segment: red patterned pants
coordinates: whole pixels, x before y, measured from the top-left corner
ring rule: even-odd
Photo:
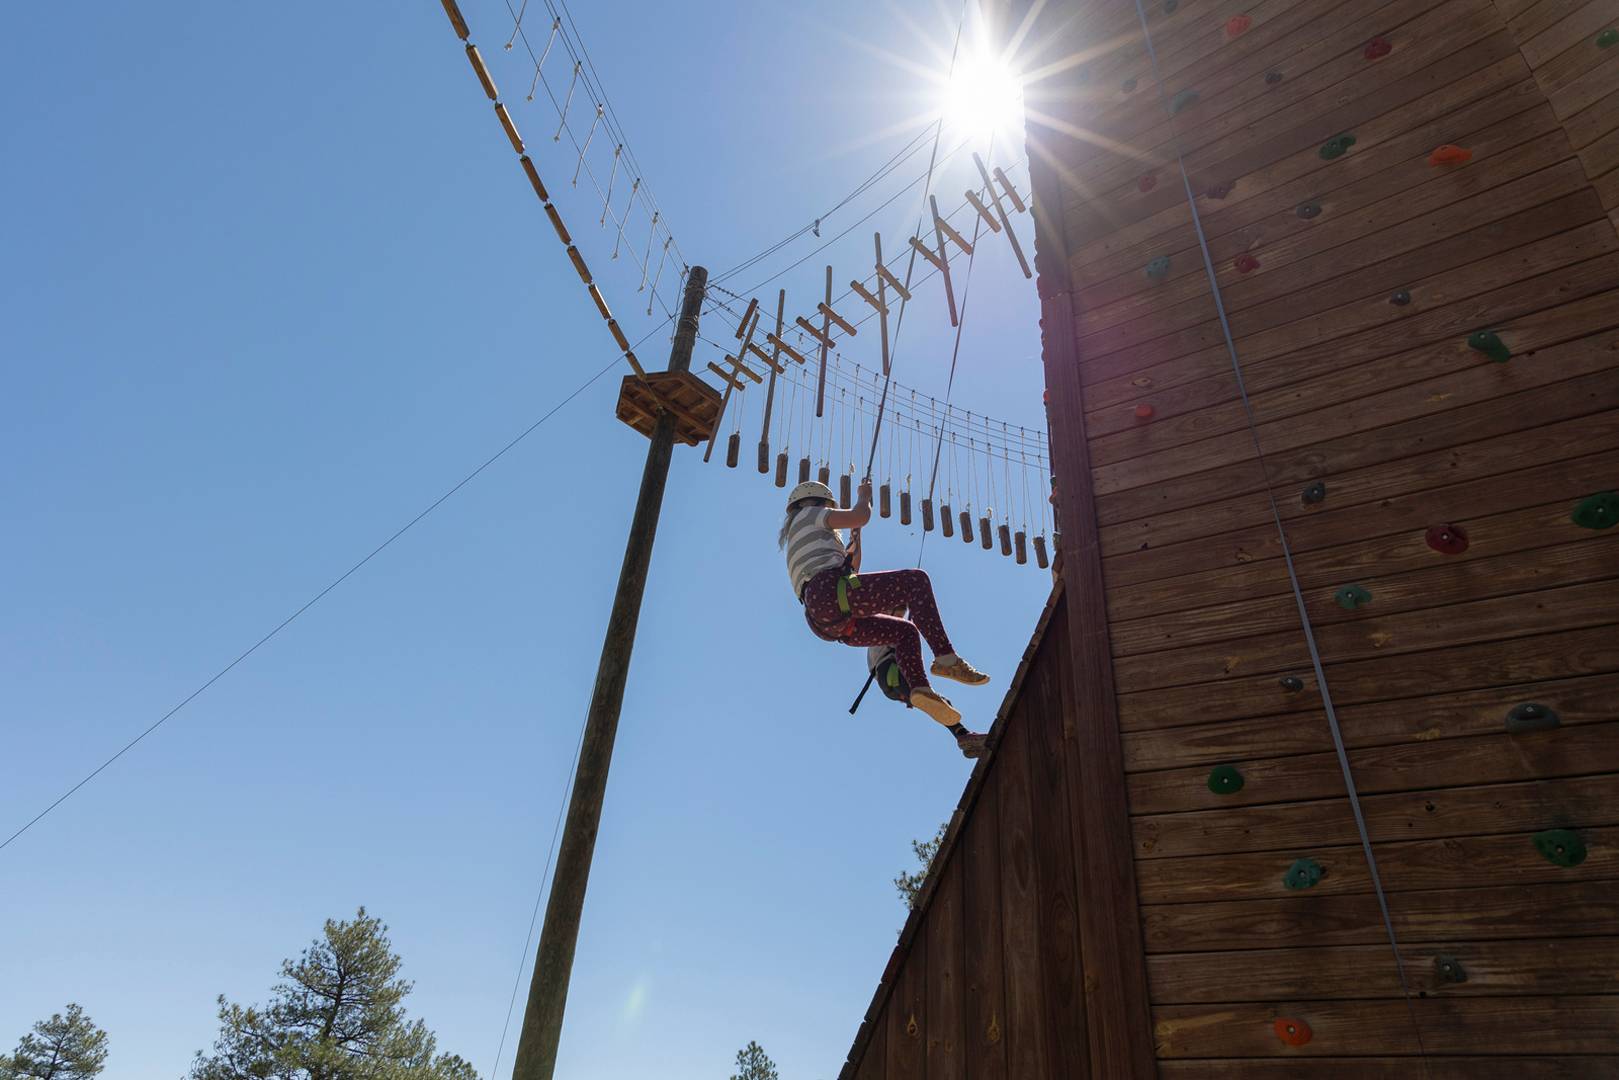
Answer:
[[[926,571],[914,569],[859,574],[859,586],[846,591],[851,613],[846,617],[837,604],[837,581],[844,575],[841,569],[832,568],[819,572],[806,583],[803,596],[807,620],[818,637],[859,647],[892,646],[905,679],[913,689],[930,685],[922,659],[920,642],[924,637],[936,657],[954,652],[944,628]]]

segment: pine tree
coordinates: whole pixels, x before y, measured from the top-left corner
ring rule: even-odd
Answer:
[[[915,907],[933,861],[937,854],[944,838],[948,826],[948,822],[940,826],[935,836],[929,841],[911,840],[911,847],[922,869],[917,873],[902,872],[893,882],[907,908]]]
[[[8,1057],[0,1057],[0,1080],[91,1080],[102,1072],[108,1054],[106,1033],[97,1027],[77,1004],[68,1004],[65,1015],[58,1013],[34,1025],[32,1033],[22,1036],[14,1053]]]
[[[474,1068],[458,1056],[437,1053],[437,1039],[421,1019],[407,1020],[401,1003],[413,986],[398,976],[402,961],[391,949],[386,926],[361,908],[353,921],[326,921],[323,934],[296,960],[284,961],[269,1004],[261,1008],[229,1003],[222,994],[218,1000],[220,1029],[212,1055],[196,1054],[189,1080],[478,1080]]]
[[[737,1053],[735,1063],[738,1071],[729,1080],[780,1080],[776,1066],[756,1041],[750,1041],[748,1045]]]

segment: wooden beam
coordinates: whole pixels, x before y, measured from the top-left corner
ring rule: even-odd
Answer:
[[[888,314],[888,308],[878,297],[865,288],[862,283],[856,280],[851,280],[850,287],[857,295],[872,307],[880,314],[884,315]],[[882,286],[879,278],[879,288]]]
[[[823,316],[839,326],[848,336],[854,336],[858,333],[856,327],[841,316],[825,302],[821,302],[816,306]]]
[[[981,157],[975,151],[973,158],[986,191],[991,199],[997,215],[1004,228],[1025,277],[1030,279],[1033,274],[999,195]]]
[[[784,353],[798,364],[803,365],[807,363],[807,359],[792,346],[784,341],[778,333],[766,333],[766,341],[781,353]]]
[[[911,299],[911,293],[906,287],[880,260],[877,266],[877,274],[882,281],[886,282],[888,287],[893,288],[905,301]]]
[[[743,338],[750,328],[749,324],[758,309],[758,298],[751,298],[734,335],[739,341]]]
[[[826,379],[827,355],[832,342],[828,332],[830,325],[830,319],[823,316],[823,324],[820,333],[816,335],[820,341],[816,410],[816,417],[823,416]],[[827,264],[825,274],[825,287],[824,310],[829,311],[832,298],[832,266]],[[804,323],[801,316],[798,321]]]
[[[780,349],[774,349],[772,355],[767,356],[755,345],[749,342],[745,348],[752,351],[764,360],[771,372],[760,431],[759,450],[759,463],[761,473],[768,470],[769,434],[777,376],[785,371],[779,359]],[[785,289],[778,291],[778,308],[776,316],[776,334],[778,338],[782,327],[785,303]]]
[[[707,368],[723,381],[728,386],[727,401],[730,388],[741,390],[745,388],[739,379],[729,371],[712,361],[707,361]],[[712,437],[710,443],[711,448],[714,442]]]
[[[823,348],[835,347],[835,342],[826,332],[810,323],[804,316],[797,316],[795,321],[798,326],[817,340]]]
[[[966,190],[965,197],[992,232],[998,233],[1002,231],[1000,223],[990,212],[974,191]]]
[[[877,294],[873,301],[879,313],[879,329],[881,340],[881,351],[882,369],[885,377],[889,375],[891,364],[888,325],[888,311],[886,291],[886,282],[889,277],[883,258],[880,232],[874,234],[874,242]]]
[[[935,261],[943,279],[951,325],[959,326],[959,314],[954,294],[952,277],[949,267],[948,254],[942,229],[942,219],[938,212],[936,197],[930,194],[929,203],[934,222],[936,242],[938,246],[938,257]]]

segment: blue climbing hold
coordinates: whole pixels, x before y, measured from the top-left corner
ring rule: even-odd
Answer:
[[[1581,501],[1570,516],[1573,523],[1583,528],[1601,530],[1609,528],[1619,522],[1619,492],[1603,491],[1592,495]]]
[[[1170,269],[1170,260],[1168,256],[1158,256],[1148,262],[1145,273],[1148,278],[1155,281],[1160,281],[1166,277]]]
[[[1290,866],[1283,879],[1283,883],[1286,888],[1297,891],[1308,889],[1316,885],[1324,875],[1324,870],[1315,860],[1301,857]]]

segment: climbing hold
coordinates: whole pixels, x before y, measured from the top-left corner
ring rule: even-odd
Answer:
[[[1124,80],[1121,85],[1121,90],[1125,93],[1131,93],[1138,87],[1138,81],[1136,77],[1131,77]]]
[[[1279,681],[1282,688],[1286,691],[1294,693],[1301,692],[1304,688],[1304,684],[1303,680],[1296,676],[1283,676]]]
[[[1149,403],[1141,403],[1134,407],[1134,414],[1137,419],[1142,420],[1150,419],[1154,416],[1155,410],[1153,406]]]
[[[1386,37],[1378,36],[1370,40],[1366,45],[1363,51],[1364,58],[1369,61],[1376,60],[1388,55],[1392,50],[1392,45]]]
[[[1356,138],[1351,134],[1345,133],[1330,138],[1321,146],[1318,152],[1320,157],[1325,160],[1331,160],[1341,156],[1356,143]]]
[[[1355,610],[1370,603],[1372,599],[1371,593],[1362,586],[1355,584],[1350,584],[1339,589],[1335,594],[1335,599],[1339,606],[1347,610]]]
[[[1226,765],[1214,767],[1207,780],[1207,785],[1210,791],[1216,794],[1225,795],[1233,794],[1241,790],[1245,782],[1240,772],[1234,767]]]
[[[1313,1033],[1309,1025],[1302,1020],[1291,1018],[1277,1018],[1274,1022],[1274,1029],[1279,1039],[1287,1045],[1295,1047],[1303,1046],[1311,1041]]]
[[[1300,858],[1293,863],[1284,876],[1283,883],[1286,888],[1297,891],[1311,888],[1319,882],[1324,875],[1324,869],[1314,859]]]
[[[1163,9],[1166,14],[1172,14],[1179,8],[1179,0],[1164,0]]]
[[[1274,85],[1282,82],[1284,77],[1280,72],[1272,71],[1265,74],[1265,81],[1267,85]]]
[[[1573,830],[1563,829],[1551,829],[1535,833],[1532,838],[1534,845],[1543,857],[1554,864],[1565,867],[1577,866],[1585,860],[1587,851],[1584,841]]]
[[[1517,734],[1530,733],[1554,729],[1560,726],[1560,717],[1556,711],[1547,706],[1532,702],[1524,702],[1513,707],[1506,715],[1505,724],[1507,732]]]
[[[1248,253],[1243,253],[1238,255],[1234,261],[1234,267],[1240,273],[1248,273],[1255,269],[1259,268],[1261,264],[1257,258]]]
[[[1601,48],[1607,48],[1619,43],[1619,29],[1609,28],[1600,32],[1595,39],[1597,46]]]
[[[1435,956],[1434,965],[1436,978],[1441,982],[1450,983],[1465,983],[1468,979],[1467,972],[1458,959],[1446,954],[1440,954]]]
[[[1196,91],[1187,89],[1181,91],[1175,95],[1169,106],[1169,113],[1174,116],[1188,106],[1196,102],[1199,96]]]
[[[1318,480],[1307,486],[1302,492],[1301,499],[1305,505],[1317,505],[1325,500],[1327,493],[1325,482]]]
[[[1225,32],[1228,39],[1234,39],[1247,31],[1252,26],[1252,18],[1245,14],[1240,14],[1229,19],[1225,25]]]
[[[1144,174],[1138,180],[1138,190],[1143,193],[1151,191],[1156,185],[1157,181],[1155,175],[1151,174]]]
[[[1433,166],[1439,166],[1457,164],[1463,164],[1471,160],[1473,155],[1471,150],[1451,144],[1445,144],[1435,148],[1428,157],[1428,165]]]
[[[1398,306],[1405,306],[1409,304],[1412,298],[1410,292],[1406,290],[1398,290],[1391,294],[1389,301],[1392,304]]]
[[[1427,545],[1436,552],[1449,555],[1461,554],[1467,550],[1469,543],[1465,530],[1459,526],[1447,524],[1436,524],[1426,531],[1425,538]]]
[[[1610,528],[1619,520],[1619,492],[1603,491],[1592,495],[1580,502],[1571,515],[1573,523],[1583,528],[1598,530]]]
[[[1145,273],[1148,278],[1156,281],[1164,279],[1168,274],[1170,267],[1170,260],[1168,256],[1158,256],[1148,262]]]
[[[1496,332],[1489,330],[1479,330],[1468,336],[1467,344],[1470,348],[1483,353],[1493,362],[1507,362],[1511,357],[1512,353]]]
[[[1223,182],[1211,186],[1205,191],[1205,195],[1209,198],[1217,200],[1222,200],[1228,196],[1234,187],[1234,182]]]
[[[1313,219],[1321,214],[1321,207],[1319,203],[1313,200],[1300,203],[1296,209],[1296,214],[1299,218],[1307,220]]]

